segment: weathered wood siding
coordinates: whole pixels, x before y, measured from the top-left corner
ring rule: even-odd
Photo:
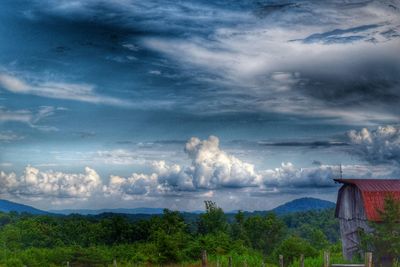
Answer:
[[[362,196],[360,190],[356,186],[352,185],[343,185],[341,189],[339,190],[337,206],[337,212],[336,216],[340,219],[340,227],[342,243],[343,255],[345,258],[349,260],[355,255],[359,252],[360,239],[359,234],[359,230],[360,228],[367,232],[371,232],[371,228],[368,225],[368,223],[363,203]]]

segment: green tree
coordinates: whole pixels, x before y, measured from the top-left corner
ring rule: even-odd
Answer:
[[[249,242],[245,227],[245,217],[243,212],[239,210],[237,214],[235,214],[235,220],[233,224],[231,226],[231,235],[234,240],[240,240],[244,242],[245,243],[249,243]]]
[[[178,262],[182,261],[186,256],[181,252],[186,248],[188,242],[190,241],[190,237],[187,232],[187,226],[179,212],[175,211],[171,211],[167,209],[164,209],[162,217],[157,217],[153,219],[152,231],[151,238],[155,244],[157,250],[158,258],[158,263]]]
[[[272,250],[280,243],[286,234],[285,227],[284,223],[274,214],[268,214],[265,216],[253,216],[246,219],[244,226],[249,241],[252,248],[262,251],[266,255],[271,254]]]
[[[383,264],[388,261],[390,261],[389,266],[391,266],[393,260],[397,260],[400,254],[400,201],[396,200],[392,195],[388,195],[384,201],[384,208],[378,211],[381,221],[377,223],[371,223],[370,225],[373,230],[371,233],[362,233],[363,246],[364,250],[373,250],[376,259]]]
[[[216,203],[212,201],[205,201],[205,205],[206,211],[205,213],[200,215],[200,217],[198,225],[198,229],[199,233],[204,234],[223,232],[227,232],[228,228],[227,218],[226,217],[223,210],[219,207],[218,207]]]

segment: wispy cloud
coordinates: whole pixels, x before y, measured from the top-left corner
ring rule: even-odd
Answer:
[[[11,131],[3,131],[1,132],[0,133],[0,143],[3,142],[7,143],[12,142],[14,141],[23,139],[24,137],[15,133]]]
[[[193,66],[199,72],[207,72],[214,78],[209,82],[221,88],[220,94],[243,95],[243,99],[225,97],[218,102],[219,106],[214,108],[216,113],[226,110],[245,111],[249,105],[259,112],[271,112],[329,119],[332,123],[361,124],[376,124],[380,122],[396,121],[400,112],[395,106],[395,102],[381,98],[385,96],[392,99],[398,99],[398,78],[392,70],[398,69],[400,60],[395,54],[400,43],[398,39],[378,46],[372,43],[359,43],[350,45],[336,44],[329,45],[319,44],[304,44],[288,42],[290,38],[301,35],[301,31],[282,29],[264,31],[257,30],[215,34],[215,41],[195,38],[186,40],[148,38],[144,43],[150,48],[162,52],[186,66]],[[387,70],[384,74],[365,67],[379,64],[385,62],[381,67]],[[198,105],[210,105],[209,99],[200,99]],[[362,100],[356,103],[355,96],[360,92]],[[366,77],[362,81],[356,78],[360,76]],[[335,66],[333,71],[329,66]],[[373,75],[366,76],[371,71]],[[204,75],[198,75],[203,79]]]
[[[106,151],[107,150],[98,151],[92,156],[93,160],[99,161],[105,164],[116,165],[127,165],[142,164],[145,160],[143,159],[143,155],[140,155],[140,153],[123,149],[118,149],[114,150]]]
[[[0,86],[7,91],[17,94],[24,94],[35,95],[48,98],[60,99],[86,102],[96,104],[101,104],[124,107],[129,107],[133,105],[125,100],[113,97],[101,95],[96,92],[94,85],[57,82],[43,82],[29,83],[18,77],[4,73],[0,73]]]
[[[12,110],[0,106],[0,123],[12,122],[16,122],[25,124],[31,126],[29,127],[35,128],[46,131],[51,131],[58,130],[54,127],[44,125],[40,125],[39,122],[47,117],[54,115],[57,110],[63,110],[63,108],[59,108],[50,106],[42,106],[37,109],[33,111],[28,109]]]

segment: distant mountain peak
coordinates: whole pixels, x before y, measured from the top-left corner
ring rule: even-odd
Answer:
[[[316,198],[308,197],[303,197],[305,198],[301,198],[290,201],[277,207],[271,210],[277,214],[285,214],[287,213],[298,212],[314,210],[321,210],[326,209],[333,208],[337,205],[333,202]]]

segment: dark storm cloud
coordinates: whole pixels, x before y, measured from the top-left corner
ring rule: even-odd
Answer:
[[[164,104],[148,107],[163,109],[169,108],[190,113],[212,115],[231,112],[247,112],[250,105],[254,112],[279,113],[292,116],[315,117],[327,118],[338,123],[374,123],[384,120],[393,120],[393,115],[400,112],[393,104],[398,100],[398,85],[399,58],[394,56],[396,49],[396,35],[399,21],[395,17],[397,11],[390,7],[392,1],[360,1],[356,2],[330,1],[325,2],[313,1],[284,2],[270,1],[245,1],[238,3],[227,1],[187,1],[183,2],[167,1],[103,1],[99,0],[65,1],[36,1],[33,6],[26,6],[25,17],[36,23],[43,23],[51,27],[59,27],[67,34],[82,31],[81,35],[76,36],[80,45],[86,45],[98,53],[107,53],[105,59],[124,69],[123,73],[133,70],[141,73],[140,81],[150,80],[152,85],[139,86],[133,90],[123,84],[128,84],[128,75],[120,74],[118,86],[132,98],[149,98]],[[76,44],[61,43],[52,49],[60,54],[67,54],[80,49]],[[381,49],[365,45],[372,41]],[[100,80],[105,84],[114,87],[116,83]],[[372,110],[364,106],[378,103]],[[347,47],[346,40],[351,40],[353,47]],[[304,41],[290,42],[295,39]]]
[[[325,147],[333,147],[337,146],[339,147],[344,146],[348,146],[349,144],[344,142],[338,141],[297,141],[277,142],[265,142],[261,141],[258,143],[262,146],[267,146],[288,147],[308,147],[312,148]]]
[[[316,99],[322,101],[328,106],[334,106],[347,108],[350,107],[379,108],[388,109],[392,112],[399,114],[399,109],[396,104],[400,99],[400,63],[397,57],[391,58],[387,55],[383,58],[371,58],[367,59],[359,58],[357,63],[354,59],[344,62],[339,62],[331,61],[329,65],[303,70],[303,77],[308,81],[303,85],[298,87],[304,94]]]
[[[266,3],[258,2],[254,12],[255,15],[261,18],[264,18],[276,12],[283,12],[289,9],[295,8],[300,6],[302,4],[296,3],[289,3],[291,2],[285,3],[275,3],[269,4],[271,3]]]
[[[205,1],[187,1],[183,2],[169,1],[158,1],[154,0],[137,2],[138,1],[104,1],[100,0],[90,1],[85,0],[81,1],[49,1],[38,1],[28,13],[30,18],[37,19],[60,19],[74,23],[82,23],[94,29],[99,26],[110,27],[116,29],[118,33],[145,35],[170,35],[175,36],[189,34],[204,33],[209,31],[207,25],[211,27],[216,24],[235,23],[240,21],[240,12],[234,12],[235,7],[239,10],[241,6],[247,6],[240,4],[235,6],[216,3],[212,3]]]
[[[345,29],[336,29],[328,32],[322,33],[316,33],[309,36],[301,40],[302,42],[307,43],[312,43],[321,42],[325,44],[340,43],[347,43],[362,40],[367,38],[367,36],[357,34],[371,29],[375,29],[381,25],[371,24],[373,25],[364,25],[356,27]]]

